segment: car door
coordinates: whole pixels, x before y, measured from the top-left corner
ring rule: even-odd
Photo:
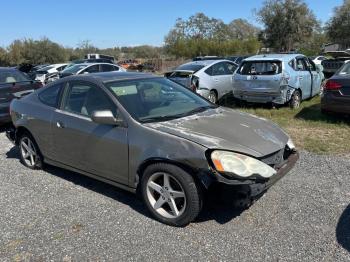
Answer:
[[[312,78],[312,83],[311,96],[314,96],[320,93],[321,84],[322,82],[322,78],[320,74],[317,70],[316,66],[312,60],[310,59],[306,59],[306,62],[309,68]]]
[[[52,124],[54,147],[56,157],[56,161],[75,168],[127,185],[128,183],[128,153],[127,128],[119,126],[114,126],[98,124],[92,121],[91,116],[94,111],[101,110],[111,110],[116,117],[118,113],[117,107],[102,88],[92,83],[80,81],[70,81],[66,88],[63,100],[60,109],[56,111],[53,117]]]
[[[307,66],[306,61],[304,57],[297,57],[296,62],[296,67],[298,80],[299,82],[299,86],[302,91],[302,99],[305,99],[311,97],[312,82],[311,75],[311,74],[308,67]]]
[[[221,62],[214,64],[212,67],[212,80],[214,84],[212,88],[210,89],[216,89],[218,93],[218,98],[222,97],[225,94],[231,91],[232,91],[232,73],[229,68],[229,64],[226,62]]]

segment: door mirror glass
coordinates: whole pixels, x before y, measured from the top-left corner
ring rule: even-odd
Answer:
[[[121,125],[123,121],[120,119],[116,119],[113,114],[110,110],[101,110],[99,111],[95,111],[93,112],[91,117],[94,122],[99,124],[108,125],[115,125],[113,126]]]

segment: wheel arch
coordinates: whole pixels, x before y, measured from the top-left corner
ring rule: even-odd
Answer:
[[[136,188],[136,192],[140,194],[140,188],[142,176],[146,168],[151,165],[159,163],[163,163],[173,165],[178,167],[182,169],[188,173],[194,180],[198,186],[200,186],[201,190],[204,190],[208,188],[212,181],[204,181],[199,174],[199,171],[187,164],[183,163],[179,161],[163,158],[158,157],[156,158],[150,158],[142,162],[138,167],[135,182]]]
[[[34,140],[36,142],[34,137],[30,131],[29,130],[29,129],[23,126],[20,126],[16,128],[15,140],[15,144],[18,145],[19,143],[19,141],[22,135],[26,133],[30,135]]]

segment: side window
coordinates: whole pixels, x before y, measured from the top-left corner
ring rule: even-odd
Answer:
[[[290,62],[289,60],[289,63],[288,63],[290,67],[292,67],[295,71],[296,69],[295,61],[293,58]]]
[[[104,72],[114,71],[115,70],[113,65],[102,64],[101,67],[101,71]]]
[[[307,69],[303,58],[297,58],[296,63],[296,70],[301,71],[306,71]]]
[[[95,73],[99,72],[99,65],[95,65],[91,66],[82,71],[82,73],[86,73],[84,72],[91,73]]]
[[[59,103],[60,95],[62,89],[64,85],[65,84],[59,84],[43,89],[38,95],[39,100],[44,104],[48,106],[57,108]]]
[[[88,83],[74,82],[70,84],[69,91],[67,95],[66,100],[64,107],[64,110],[81,115],[85,116],[90,117],[94,111],[105,110],[111,110],[114,115],[116,115],[117,111],[116,105],[112,102],[105,92],[96,86]]]
[[[57,69],[58,73],[59,72],[65,69],[66,65],[62,66],[58,68]]]
[[[214,75],[213,74],[213,66],[211,66],[204,71],[204,72],[210,76]]]
[[[229,74],[233,74],[237,68],[238,67],[234,64],[230,64],[232,63],[224,62],[226,63],[228,72],[227,73]]]
[[[212,71],[212,75],[227,75],[228,73],[228,71],[227,66],[225,62],[221,62],[216,64],[215,64],[211,67],[213,67]]]
[[[117,66],[112,66],[114,67],[114,71],[119,71],[119,67]]]

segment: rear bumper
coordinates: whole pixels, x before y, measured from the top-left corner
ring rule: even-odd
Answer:
[[[241,91],[235,90],[234,92],[234,96],[235,98],[249,102],[258,103],[268,103],[285,104],[288,100],[287,96],[285,92],[267,93],[257,92],[245,91]]]
[[[337,96],[332,92],[325,92],[322,94],[321,103],[321,109],[325,111],[340,113],[350,114],[350,96]]]
[[[272,177],[269,179],[264,181],[248,180],[235,180],[226,178],[220,175],[217,175],[217,182],[221,183],[222,184],[236,186],[248,186],[250,190],[250,197],[254,198],[255,197],[261,194],[271,187],[273,185],[287,174],[295,165],[299,158],[299,154],[296,150],[295,152],[291,153],[289,157],[282,166],[278,169],[277,174]]]

